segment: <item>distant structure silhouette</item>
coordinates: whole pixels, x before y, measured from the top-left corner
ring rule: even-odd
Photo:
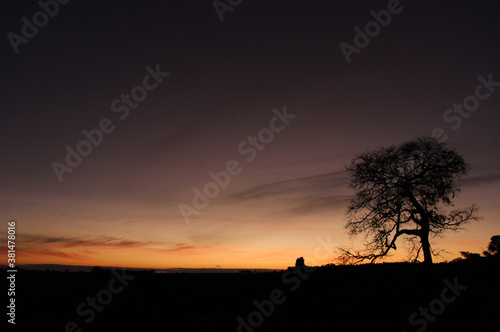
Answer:
[[[300,268],[307,268],[306,264],[305,266],[305,261],[303,257],[300,257],[296,259],[296,262],[294,267],[288,267],[287,270],[292,271],[295,269]]]

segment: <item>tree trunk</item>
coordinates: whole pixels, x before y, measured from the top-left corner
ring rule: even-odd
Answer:
[[[431,249],[429,239],[429,230],[428,228],[426,229],[422,229],[421,237],[422,251],[423,249],[424,259],[424,264],[429,265],[433,264]]]

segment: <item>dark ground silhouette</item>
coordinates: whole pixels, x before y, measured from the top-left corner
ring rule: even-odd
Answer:
[[[351,266],[336,266],[319,268],[315,270],[303,270],[298,266],[291,270],[269,273],[174,274],[143,272],[127,272],[96,269],[92,272],[19,271],[17,275],[17,304],[16,327],[18,331],[65,331],[65,323],[73,321],[84,331],[238,331],[238,317],[247,322],[249,314],[258,310],[254,301],[263,305],[266,312],[273,311],[254,331],[415,331],[424,325],[410,325],[409,317],[421,307],[426,309],[433,300],[441,298],[447,279],[452,285],[457,278],[458,284],[467,286],[451,303],[446,303],[442,313],[429,322],[425,331],[498,331],[498,315],[500,307],[500,265],[497,257],[466,260],[430,266],[403,263]],[[83,317],[76,313],[76,308],[89,297],[95,297],[101,289],[110,289],[110,281],[119,273],[136,276],[103,307],[88,324],[83,320],[90,318],[89,310]],[[281,292],[280,304],[274,304],[273,310],[265,306],[273,291]],[[112,286],[116,290],[120,284],[116,281]],[[452,298],[454,294],[448,291],[447,298]],[[239,331],[250,331],[247,327]]]

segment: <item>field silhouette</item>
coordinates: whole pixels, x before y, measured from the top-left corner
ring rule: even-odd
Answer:
[[[434,265],[400,263],[359,265],[355,266],[326,266],[312,269],[300,264],[288,270],[266,273],[243,272],[239,273],[155,273],[151,271],[114,271],[96,268],[91,272],[19,271],[18,276],[16,327],[23,331],[104,331],[342,331],[498,331],[498,319],[500,291],[500,263],[497,255]],[[118,274],[128,276],[127,285],[106,304],[98,307],[92,320],[88,305],[82,305],[89,297],[94,299],[101,290],[110,288],[110,281]],[[459,284],[458,290],[448,291],[445,298],[454,300],[440,308],[438,303],[449,284]],[[430,310],[432,321],[420,317],[419,308],[428,308],[431,303],[439,314],[434,316]],[[270,305],[273,291],[281,294],[278,304]],[[418,324],[410,325],[409,318],[416,311]],[[85,308],[86,315],[79,315],[76,310],[79,305]],[[65,330],[66,324],[71,321],[76,324]],[[111,286],[118,289],[119,281]],[[249,314],[252,320],[249,325]]]

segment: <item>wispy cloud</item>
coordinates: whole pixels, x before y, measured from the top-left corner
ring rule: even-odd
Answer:
[[[472,177],[467,178],[463,180],[463,186],[471,186],[469,187],[475,186],[479,186],[487,184],[491,184],[500,181],[500,174],[486,174],[488,175],[484,175]]]
[[[33,257],[42,258],[60,258],[85,262],[90,260],[90,256],[83,255],[74,253],[67,253],[63,251],[58,250],[46,249],[19,249],[17,254],[25,259]]]
[[[328,190],[341,187],[346,187],[349,182],[346,171],[339,171],[330,173],[282,181],[270,183],[256,187],[234,194],[233,198],[241,200],[264,198],[271,196],[295,194],[306,194],[312,192]]]
[[[140,249],[158,253],[187,251],[202,250],[208,250],[211,246],[203,246],[180,243],[145,241],[138,241],[125,238],[109,236],[85,237],[53,237],[41,235],[32,235],[26,234],[19,236],[19,243],[22,243],[22,248],[18,249],[19,256],[25,259],[41,258],[42,259],[52,259],[56,258],[80,261],[91,261],[94,256],[102,253],[103,248],[109,250],[116,249],[124,250],[131,249],[135,250]],[[7,251],[2,249],[0,252]]]
[[[234,194],[232,198],[240,201],[259,200],[275,200],[279,206],[283,206],[283,202],[286,202],[284,208],[288,214],[307,214],[316,213],[340,207],[346,205],[350,198],[346,191],[349,181],[346,171],[339,171],[330,173],[270,183],[256,187]]]
[[[93,238],[77,237],[51,237],[35,235],[22,235],[21,240],[23,244],[49,244],[56,245],[62,248],[83,247],[111,247],[109,248],[140,247],[147,246],[153,244],[152,242],[146,242],[136,241],[124,238],[108,236],[101,236]]]
[[[338,195],[340,196],[328,196],[320,197],[322,196],[312,197],[305,199],[303,203],[291,208],[288,210],[291,214],[298,215],[308,214],[331,210],[337,208],[345,208],[348,204],[352,197],[348,196]]]

